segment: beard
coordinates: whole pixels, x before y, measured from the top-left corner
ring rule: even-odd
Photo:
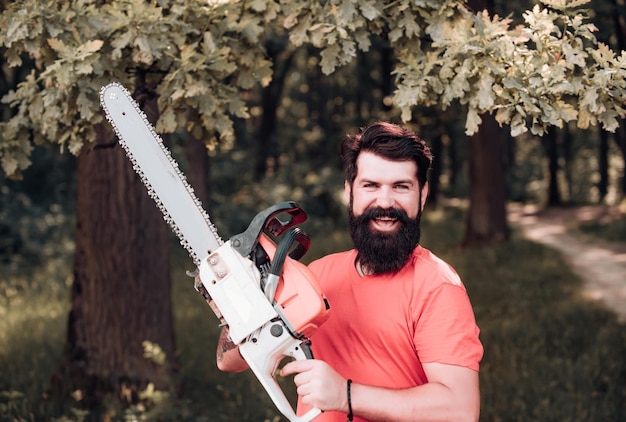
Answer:
[[[355,216],[351,205],[349,211],[349,220],[350,232],[354,246],[358,253],[357,259],[361,266],[374,274],[396,273],[407,263],[415,248],[419,243],[421,233],[420,229],[421,211],[414,220],[410,218],[403,210],[395,208],[383,209],[378,207],[365,210],[361,215]],[[370,228],[370,224],[375,218],[387,217],[396,219],[401,224],[395,232],[379,232]]]

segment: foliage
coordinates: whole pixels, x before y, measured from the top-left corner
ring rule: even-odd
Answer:
[[[466,132],[471,135],[477,131],[482,113],[495,112],[499,124],[510,124],[513,137],[530,129],[535,134],[542,134],[548,126],[562,126],[564,122],[577,121],[579,129],[600,122],[606,130],[614,131],[618,125],[617,118],[624,115],[623,103],[625,98],[626,54],[617,55],[604,44],[598,44],[593,34],[596,30],[594,25],[586,22],[588,12],[576,8],[589,2],[585,0],[546,0],[524,14],[525,25],[509,28],[512,19],[489,15],[485,12],[473,14],[458,1],[430,2],[411,2],[407,0],[393,3],[342,1],[298,3],[284,22],[295,45],[308,42],[323,48],[321,65],[327,74],[354,58],[356,49],[369,49],[369,33],[386,34],[400,63],[396,67],[397,87],[394,97],[405,121],[411,119],[413,107],[421,104],[447,107],[456,99],[467,106]]]
[[[510,29],[511,19],[470,12],[460,0],[400,0],[390,3],[381,0],[282,1],[229,2],[190,0],[126,0],[101,3],[95,0],[52,1],[22,0],[11,3],[0,17],[0,25],[8,30],[0,35],[0,43],[9,66],[16,67],[32,62],[35,67],[3,99],[15,112],[9,120],[1,123],[0,160],[4,173],[17,177],[28,166],[33,143],[52,142],[75,153],[95,138],[95,126],[103,121],[98,102],[99,88],[115,79],[130,87],[134,76],[146,73],[159,95],[160,117],[156,128],[160,133],[191,132],[212,148],[220,141],[212,137],[216,132],[227,147],[233,140],[233,118],[249,115],[241,93],[259,84],[267,84],[272,76],[271,64],[264,54],[261,41],[274,32],[287,31],[294,47],[309,44],[321,49],[321,69],[328,74],[353,60],[359,51],[369,51],[372,33],[383,36],[392,44],[397,62],[395,102],[407,122],[415,105],[439,105],[444,108],[456,100],[467,107],[466,132],[476,133],[483,113],[494,112],[500,124],[510,124],[513,136],[529,130],[540,135],[549,126],[575,120],[581,129],[599,123],[607,130],[615,131],[618,117],[623,116],[626,56],[597,43],[584,10],[576,9],[587,0],[545,0],[524,14],[525,24]]]
[[[510,124],[513,137],[525,133],[529,124],[532,134],[542,134],[548,126],[562,127],[564,122],[577,121],[578,127],[584,129],[599,121],[606,130],[614,131],[618,125],[617,117],[625,115],[622,105],[624,99],[626,55],[617,56],[605,45],[601,44],[596,47],[593,24],[585,23],[586,13],[568,8],[583,2],[546,2],[546,9],[537,5],[531,10],[524,13],[525,26],[509,29],[510,19],[502,19],[497,16],[490,17],[484,13],[477,14],[455,23],[447,21],[431,32],[434,49],[408,63],[399,71],[400,76],[411,89],[402,93],[406,98],[397,100],[401,104],[427,101],[447,106],[455,98],[468,106],[466,129],[468,134],[476,133],[480,121],[479,114],[495,111],[496,120],[501,124]]]
[[[256,4],[242,3],[230,5],[219,2],[178,0],[146,2],[142,0],[117,1],[102,3],[94,0],[58,1],[21,0],[13,3],[0,15],[0,24],[8,30],[0,34],[0,45],[4,45],[7,64],[12,67],[23,66],[26,60],[33,61],[34,69],[2,101],[14,108],[14,116],[7,122],[1,122],[0,159],[4,172],[9,175],[17,174],[28,166],[33,143],[51,142],[76,153],[86,144],[95,140],[95,126],[103,122],[99,104],[99,88],[116,79],[130,88],[134,85],[132,79],[140,73],[147,74],[149,82],[157,86],[161,116],[157,126],[159,132],[170,133],[179,128],[193,132],[196,136],[208,138],[207,134],[218,133],[222,140],[233,141],[231,116],[246,117],[247,110],[238,93],[238,89],[248,89],[256,83],[266,84],[270,77],[270,65],[257,45],[266,19],[274,13]],[[189,110],[193,110],[198,119],[189,121]]]

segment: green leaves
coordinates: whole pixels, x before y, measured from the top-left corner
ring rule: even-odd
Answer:
[[[57,58],[54,63],[50,64],[42,74],[44,78],[49,77],[52,79],[57,79],[59,84],[63,86],[67,86],[71,84],[76,76],[83,75],[89,75],[93,73],[95,67],[100,67],[93,64],[101,58],[97,53],[102,48],[103,44],[103,40],[93,40],[77,46],[66,46],[63,41],[55,38],[48,39],[48,44],[57,54]]]
[[[585,12],[571,9],[587,1],[544,1],[551,9],[536,6],[524,14],[525,27],[508,28],[511,21],[482,13],[472,15],[463,8],[454,8],[454,14],[427,19],[425,31],[432,36],[431,49],[425,53],[416,49],[415,57],[405,57],[396,70],[399,83],[394,99],[403,111],[402,116],[408,120],[411,108],[418,104],[438,104],[445,108],[454,100],[467,105],[466,133],[473,134],[478,130],[481,114],[494,112],[498,123],[511,125],[511,134],[516,136],[530,129],[532,133],[541,134],[550,126],[562,126],[564,122],[577,121],[579,128],[586,128],[591,124],[601,123],[606,130],[616,130],[619,116],[624,117],[624,64],[604,44],[597,45],[593,33],[598,28],[585,22]]]
[[[286,31],[293,48],[308,43],[320,49],[322,72],[329,74],[355,58],[358,50],[368,51],[372,34],[385,34],[394,49],[396,88],[393,99],[405,120],[410,120],[413,108],[419,105],[446,107],[457,101],[467,107],[466,133],[476,133],[483,113],[494,113],[498,123],[510,125],[513,136],[529,131],[540,135],[550,126],[575,120],[581,129],[600,123],[606,130],[615,130],[620,118],[624,116],[626,59],[623,53],[618,56],[605,45],[596,43],[594,24],[587,23],[586,11],[577,8],[588,0],[546,0],[523,14],[524,25],[511,28],[511,20],[483,13],[471,14],[459,0],[398,0],[391,3],[380,0],[279,1],[255,0],[248,2],[208,2],[204,0],[163,0],[155,3],[142,0],[115,0],[101,5],[91,1],[18,0],[0,14],[0,26],[7,29],[0,36],[7,65],[19,67],[27,57],[37,65],[31,74],[1,100],[13,108],[12,118],[2,124],[0,158],[5,174],[17,174],[27,166],[32,143],[51,142],[76,152],[95,139],[94,126],[102,122],[98,96],[100,87],[116,79],[131,89],[134,74],[145,74],[158,93],[161,116],[156,128],[163,133],[192,129],[196,136],[229,143],[233,141],[232,116],[246,117],[249,113],[240,92],[270,83],[273,67],[262,45],[266,35]]]
[[[34,143],[52,142],[75,153],[95,139],[95,128],[103,119],[99,103],[99,88],[115,79],[132,90],[134,74],[142,73],[158,92],[161,117],[157,125],[159,130],[166,133],[188,128],[188,116],[195,114],[201,116],[193,129],[196,136],[214,139],[210,134],[217,131],[225,141],[233,137],[231,116],[246,116],[247,108],[238,91],[268,84],[272,75],[271,65],[262,49],[261,39],[277,18],[278,5],[272,1],[257,0],[247,4],[208,3],[200,0],[175,0],[156,2],[141,0],[112,1],[98,6],[92,1],[21,0],[15,2],[0,14],[0,24],[9,29],[0,35],[0,43],[9,66],[21,66],[25,57],[33,59],[37,65],[33,72],[1,101],[13,108],[12,117],[4,123],[0,143],[0,160],[5,174],[19,176],[19,171],[29,166],[28,157]]]

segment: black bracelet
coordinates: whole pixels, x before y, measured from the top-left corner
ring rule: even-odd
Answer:
[[[351,388],[352,380],[348,378],[347,383],[347,389],[348,409],[349,410],[348,417],[348,421],[352,422],[353,420],[353,416],[351,398]]]

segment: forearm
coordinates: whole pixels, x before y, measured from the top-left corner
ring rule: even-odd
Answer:
[[[247,362],[242,358],[237,345],[232,342],[229,337],[229,330],[225,320],[219,309],[206,290],[203,286],[200,278],[196,276],[195,284],[202,295],[219,320],[222,327],[220,331],[216,353],[216,362],[219,369],[226,372],[241,372],[249,368]]]
[[[474,422],[478,420],[480,403],[479,402],[479,395],[460,391],[456,392],[441,383],[428,383],[421,386],[407,389],[397,390],[361,385],[352,383],[351,388],[351,400],[353,414],[370,420],[383,421],[462,421]],[[348,409],[342,409],[347,413]]]
[[[350,389],[350,401],[353,415],[370,420],[381,421],[435,421],[476,422],[479,416],[480,406],[479,378],[478,372],[464,367],[435,363],[423,364],[429,383],[405,389],[394,389],[371,386],[352,382]],[[295,374],[294,381],[303,405],[329,411],[349,412],[347,380],[324,361],[312,359],[313,360],[298,360],[287,363],[281,370],[282,377]]]
[[[216,354],[217,367],[221,370],[227,372],[241,372],[249,368],[248,363],[244,360],[239,351],[238,346],[231,341],[228,335],[228,326],[221,328]]]

